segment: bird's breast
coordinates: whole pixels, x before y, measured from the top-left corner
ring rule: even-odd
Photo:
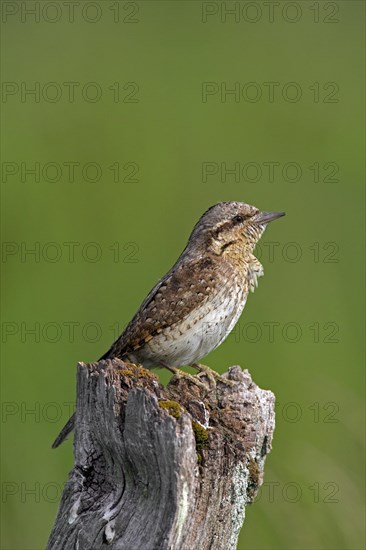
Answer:
[[[225,340],[237,322],[244,308],[248,292],[248,286],[242,278],[233,277],[229,285],[227,281],[218,286],[207,300],[195,308],[181,321],[165,329],[145,344],[143,348],[137,351],[133,359],[143,363],[145,367],[156,366],[161,361],[172,366],[181,366],[195,363],[212,351]]]

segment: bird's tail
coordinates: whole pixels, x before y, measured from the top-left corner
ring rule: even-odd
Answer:
[[[73,430],[75,425],[75,412],[69,419],[52,445],[52,448],[57,448],[67,437]]]

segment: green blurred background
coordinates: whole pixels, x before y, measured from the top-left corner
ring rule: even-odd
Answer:
[[[177,259],[197,218],[211,205],[221,200],[240,200],[266,210],[286,210],[287,217],[271,225],[257,250],[266,272],[233,334],[205,362],[221,372],[234,363],[248,368],[257,384],[277,394],[277,416],[273,451],[266,462],[265,483],[257,503],[250,508],[239,540],[239,549],[357,550],[364,548],[363,371],[363,258],[364,2],[249,2],[202,3],[198,1],[78,2],[73,11],[64,2],[2,2],[3,139],[2,144],[2,267],[6,282],[2,305],[2,549],[34,550],[44,547],[55,517],[63,485],[72,466],[72,439],[55,452],[49,447],[69,414],[75,395],[75,365],[78,360],[93,361],[102,355],[136,310],[149,290]]]

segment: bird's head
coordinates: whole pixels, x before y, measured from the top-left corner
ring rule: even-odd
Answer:
[[[252,252],[265,230],[268,223],[286,214],[283,212],[264,212],[255,207],[245,203],[231,201],[233,202],[221,202],[213,206],[206,211],[200,219],[193,230],[190,238],[190,242],[194,239],[202,240],[208,244],[217,254],[230,253],[230,249],[238,249],[238,247],[245,252]]]

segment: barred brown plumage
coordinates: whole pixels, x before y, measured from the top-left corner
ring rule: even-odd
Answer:
[[[284,212],[261,212],[256,207],[240,202],[221,202],[208,209],[194,227],[186,247],[174,265],[150,292],[127,327],[101,359],[116,357],[151,368],[164,366],[177,373],[176,367],[191,365],[207,373],[207,368],[201,369],[197,362],[223,342],[236,324],[244,308],[249,291],[254,291],[258,277],[263,276],[263,267],[253,253],[256,244],[264,232],[269,222],[282,216]],[[71,418],[53,445],[57,447],[74,427]]]

